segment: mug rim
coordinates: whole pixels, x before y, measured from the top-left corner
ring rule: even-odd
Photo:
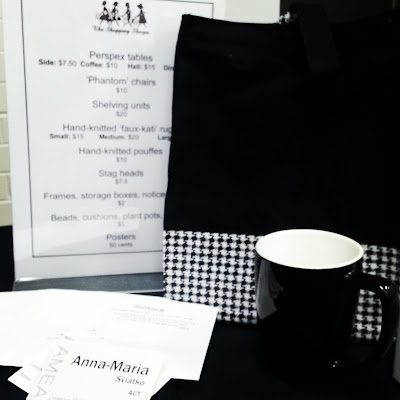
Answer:
[[[334,232],[316,229],[287,229],[273,232],[263,236],[257,240],[255,248],[256,252],[261,258],[279,265],[293,268],[315,270],[327,270],[345,267],[353,264],[361,259],[364,254],[364,248],[356,241],[348,237]],[[318,265],[310,265],[302,263],[288,262],[283,262],[275,256],[266,254],[267,252],[264,248],[267,242],[280,236],[286,236],[290,234],[296,234],[298,233],[315,234],[320,235],[320,237],[335,239],[352,246],[355,249],[354,256],[347,259],[345,261],[326,264],[322,266]]]

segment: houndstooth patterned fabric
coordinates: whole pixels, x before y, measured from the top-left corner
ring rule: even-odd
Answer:
[[[256,323],[254,279],[254,248],[257,240],[257,236],[181,231],[165,231],[164,236],[164,280],[165,296],[171,299],[206,304],[220,308],[218,320],[231,321],[241,323]]]
[[[377,296],[370,291],[361,290],[357,307],[353,329],[353,338],[363,341],[376,341],[379,336],[382,318],[380,302]],[[363,245],[364,250],[363,267],[363,272],[374,275],[378,275],[388,279],[400,286],[400,250],[393,248],[370,245]]]
[[[211,305],[219,308],[218,319],[223,321],[248,324],[257,324],[255,301],[254,272],[254,251],[258,236],[235,234],[182,231],[168,230],[164,232],[163,254],[164,258],[164,279],[165,297],[175,300]],[[362,341],[375,341],[379,336],[381,320],[380,302],[374,294],[368,291],[361,290],[353,328],[353,338]],[[400,255],[399,250],[392,248],[367,245],[363,245],[364,251],[363,272],[380,275],[400,284]]]

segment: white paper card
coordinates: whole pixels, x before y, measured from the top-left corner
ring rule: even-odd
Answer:
[[[10,382],[27,393],[30,393],[35,380],[38,375],[42,370],[44,365],[47,360],[49,351],[50,348],[54,347],[54,343],[63,340],[75,340],[78,338],[74,338],[68,335],[62,335],[58,338],[54,338],[48,339],[47,344],[44,349],[40,350],[30,363],[21,368],[7,379],[10,381]],[[98,339],[93,331],[85,331],[84,340],[94,340]]]
[[[38,375],[42,370],[42,368],[47,358],[47,351],[44,355],[42,351],[38,356],[33,359],[29,364],[20,369],[8,378],[8,382],[9,381],[19,388],[28,393],[30,392],[33,386],[35,380]]]
[[[134,344],[150,350],[158,351],[162,350],[165,354],[165,366],[156,385],[158,389],[171,378],[195,380],[199,379],[217,315],[218,309],[210,306],[174,301],[162,297],[104,292],[48,289],[44,290],[0,293],[0,319],[8,330],[0,330],[0,364],[24,367],[35,361],[37,366],[41,360],[35,359],[41,352],[45,352],[50,338],[57,338],[61,335],[80,337],[95,338],[116,344],[130,346]]]
[[[29,365],[21,368],[11,376],[7,379],[12,383],[19,388],[27,393],[30,393],[36,378],[41,371],[43,370],[43,366],[47,358],[47,352],[43,357],[43,353],[36,361],[32,361]],[[161,389],[171,378],[169,374],[167,366],[163,363],[158,377],[154,385],[153,391],[153,395]],[[39,359],[42,360],[38,362]]]
[[[153,393],[153,388],[163,361],[163,354],[136,348],[107,344],[97,341],[93,342],[83,341],[71,341],[63,340],[52,347],[42,370],[38,375],[29,394],[27,399],[34,399],[49,400],[55,398],[61,398],[67,400],[79,399],[84,400],[110,400],[121,400],[128,399],[149,400]]]

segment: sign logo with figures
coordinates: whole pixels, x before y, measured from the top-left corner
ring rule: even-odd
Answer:
[[[105,31],[117,33],[124,33],[128,34],[133,33],[148,34],[149,32],[147,28],[147,17],[145,13],[143,4],[141,3],[136,6],[137,9],[136,14],[132,9],[130,4],[128,1],[122,8],[118,2],[114,2],[111,6],[108,6],[107,1],[102,1],[102,9],[100,13],[96,14],[96,18],[100,24],[93,26],[95,31]]]

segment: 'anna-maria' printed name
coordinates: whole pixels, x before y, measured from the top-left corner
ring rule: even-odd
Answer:
[[[144,367],[140,364],[135,366],[135,365],[126,364],[122,361],[115,361],[115,360],[110,363],[103,361],[92,360],[83,358],[81,356],[77,356],[71,364],[71,365],[75,365],[81,367],[102,369],[106,369],[110,371],[115,371],[135,374],[142,375],[147,375],[150,368]]]

